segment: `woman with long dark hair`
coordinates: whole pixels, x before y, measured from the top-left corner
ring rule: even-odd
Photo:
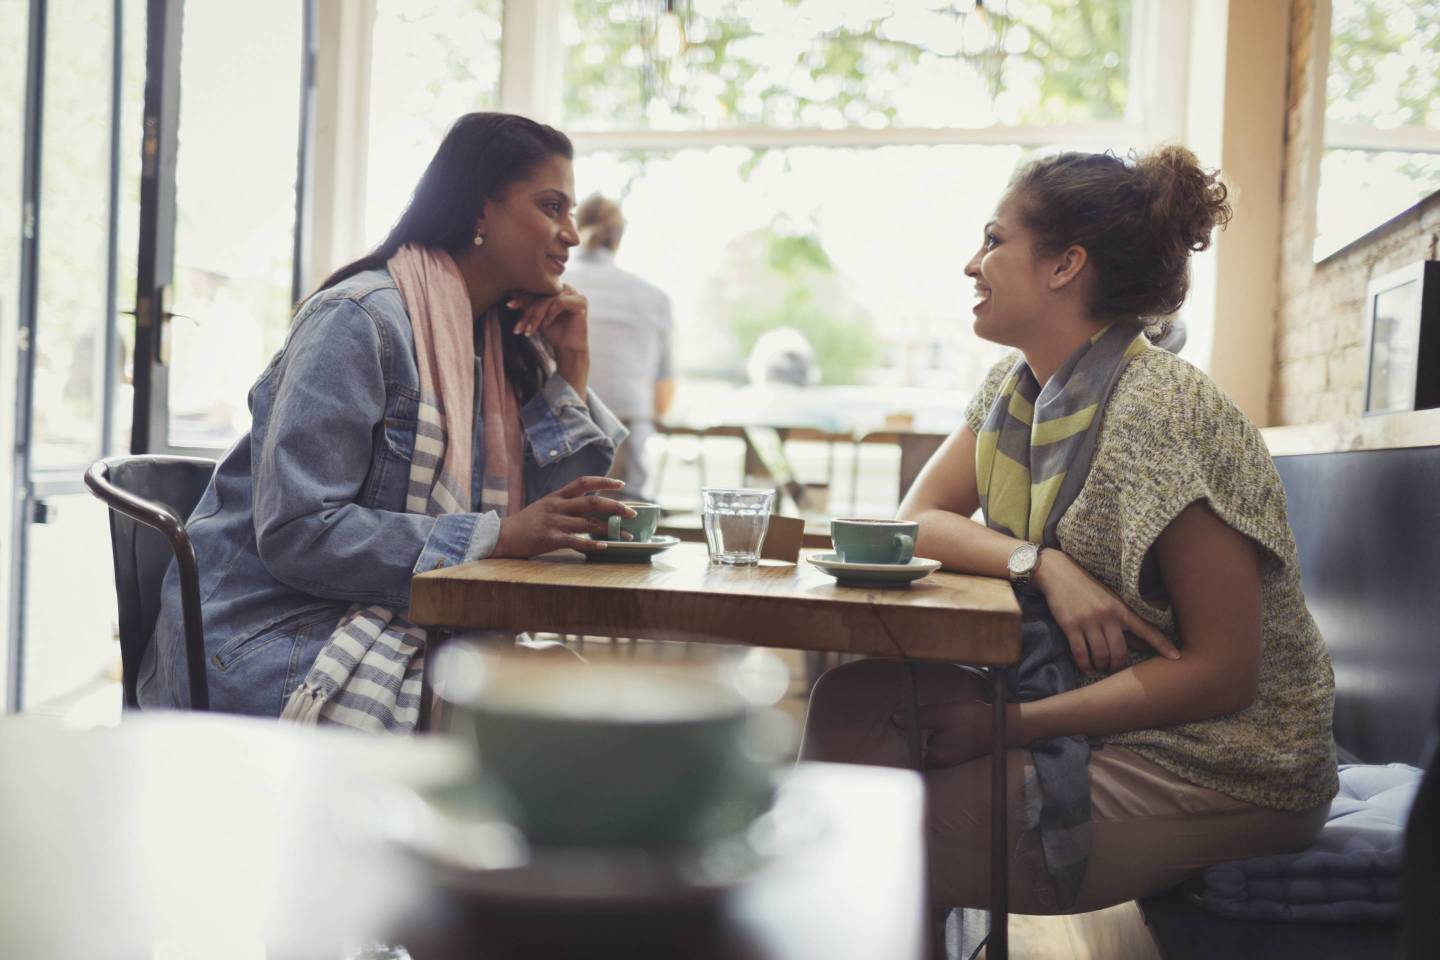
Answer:
[[[1259,432],[1205,374],[1178,357],[1167,319],[1186,298],[1188,260],[1232,214],[1225,185],[1184,148],[1168,147],[1128,161],[1109,154],[1068,153],[1038,160],[1017,173],[964,271],[974,282],[976,334],[1014,349],[991,372],[965,413],[965,423],[937,452],[903,502],[899,514],[922,524],[915,551],[960,571],[1012,579],[1023,615],[1021,663],[1007,678],[1010,905],[1025,914],[1094,910],[1170,887],[1210,863],[1305,849],[1318,834],[1338,784],[1331,725],[1333,678],[1325,645],[1305,605],[1282,485]],[[931,876],[937,905],[983,907],[988,900],[991,716],[985,685],[958,667],[923,664],[916,670],[928,791]],[[821,677],[813,696],[803,753],[813,759],[908,765],[906,738],[896,723],[901,676],[896,661],[868,660],[842,666]]]
[[[425,632],[404,619],[413,573],[490,556],[530,557],[556,548],[605,549],[585,534],[603,531],[606,515],[631,513],[618,501],[591,494],[620,486],[603,478],[626,431],[587,388],[589,365],[586,300],[560,281],[570,249],[576,245],[571,142],[559,131],[518,116],[480,112],[460,117],[445,137],[390,235],[372,253],[336,271],[298,308],[286,342],[251,389],[252,428],[225,455],[187,525],[198,559],[212,708],[401,731],[417,720]],[[138,687],[142,706],[185,706],[187,697],[178,580],[173,564],[163,587],[162,608]]]

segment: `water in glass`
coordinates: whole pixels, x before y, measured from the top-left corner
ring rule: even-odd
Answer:
[[[711,563],[724,565],[755,565],[758,561],[773,503],[774,492],[770,490],[708,488],[702,491],[704,504],[703,519]]]

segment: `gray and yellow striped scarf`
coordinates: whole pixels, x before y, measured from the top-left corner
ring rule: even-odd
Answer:
[[[1098,435],[1103,407],[1128,361],[1150,347],[1145,335],[1127,324],[1114,324],[1099,332],[1069,358],[1042,388],[1023,357],[1006,378],[977,438],[977,482],[986,525],[1016,538],[1051,547],[1059,547],[1055,531],[1058,521],[1083,487]]]
[[[1150,348],[1146,337],[1132,326],[1118,323],[1105,328],[1076,350],[1042,388],[1023,357],[1007,376],[980,430],[977,445],[977,481],[986,525],[1016,538],[1058,548],[1057,523],[1085,485],[1108,398],[1129,360]],[[1039,789],[1039,803],[1027,802],[1028,828],[1038,830],[1047,870],[1055,883],[1059,909],[1072,907],[1085,874],[1090,846],[1089,744],[1084,737],[1058,737],[1030,745]],[[1021,662],[1006,671],[1007,696],[1013,700],[1031,702],[1072,689],[1078,684],[1078,672],[1064,634],[1054,620],[1043,595],[1033,587],[1015,587],[1022,611]]]

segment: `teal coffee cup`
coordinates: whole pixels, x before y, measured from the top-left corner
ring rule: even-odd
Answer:
[[[742,832],[770,803],[770,770],[753,749],[752,706],[734,689],[708,676],[665,674],[592,665],[528,664],[487,657],[476,683],[455,700],[455,732],[474,738],[482,777],[530,843],[541,846],[693,849]]]
[[[648,542],[653,539],[660,517],[660,506],[650,503],[626,501],[625,504],[635,512],[633,519],[611,514],[607,519],[607,533],[603,536],[597,536],[596,539],[615,541],[624,540],[621,530],[630,534],[634,542],[641,543]]]
[[[835,551],[842,562],[882,564],[908,564],[914,556],[915,542],[918,532],[918,522],[880,519],[839,518],[831,520],[831,533]]]

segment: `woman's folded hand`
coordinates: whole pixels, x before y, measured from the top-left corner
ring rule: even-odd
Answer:
[[[1083,674],[1094,675],[1114,672],[1124,668],[1127,658],[1127,632],[1134,635],[1167,658],[1178,659],[1181,654],[1162,632],[1137,614],[1116,594],[1089,574],[1061,550],[1046,548],[1034,577],[1035,586],[1044,594],[1052,615],[1067,638],[1076,665]]]

